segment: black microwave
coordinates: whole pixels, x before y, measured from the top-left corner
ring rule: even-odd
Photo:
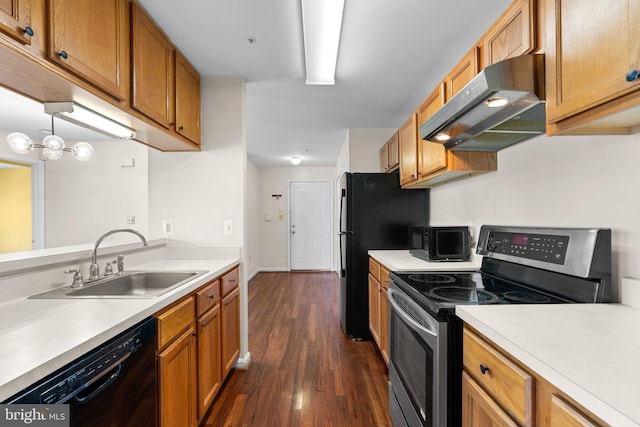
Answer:
[[[432,262],[445,261],[469,261],[471,253],[470,231],[468,226],[438,226],[434,227],[426,226],[410,226],[409,231],[410,253],[415,256],[424,260]]]

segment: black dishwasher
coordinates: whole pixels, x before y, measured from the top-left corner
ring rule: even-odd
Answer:
[[[69,404],[71,426],[112,427],[148,427],[157,425],[157,382],[155,357],[157,329],[155,319],[149,318],[132,327],[36,383],[18,393],[3,403],[28,404]]]

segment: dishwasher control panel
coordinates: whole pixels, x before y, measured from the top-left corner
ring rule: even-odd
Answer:
[[[55,404],[64,403],[74,397],[80,401],[89,399],[96,393],[117,379],[123,365],[128,357],[142,347],[144,341],[148,340],[149,329],[153,328],[152,334],[155,334],[155,320],[151,319],[142,324],[132,328],[89,352],[42,380],[38,383],[10,399],[5,403],[26,403]]]

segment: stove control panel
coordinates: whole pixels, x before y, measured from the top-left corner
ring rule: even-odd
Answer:
[[[569,240],[569,236],[563,235],[553,235],[530,233],[519,233],[499,231],[492,230],[489,234],[487,242],[486,249],[489,252],[508,255],[545,262],[562,265],[565,261]]]

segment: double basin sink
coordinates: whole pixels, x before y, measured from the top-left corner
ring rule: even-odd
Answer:
[[[69,286],[34,295],[28,298],[41,299],[64,299],[87,298],[150,298],[157,297],[190,281],[207,272],[208,271],[138,271],[133,270],[87,283],[81,287],[73,288]]]

